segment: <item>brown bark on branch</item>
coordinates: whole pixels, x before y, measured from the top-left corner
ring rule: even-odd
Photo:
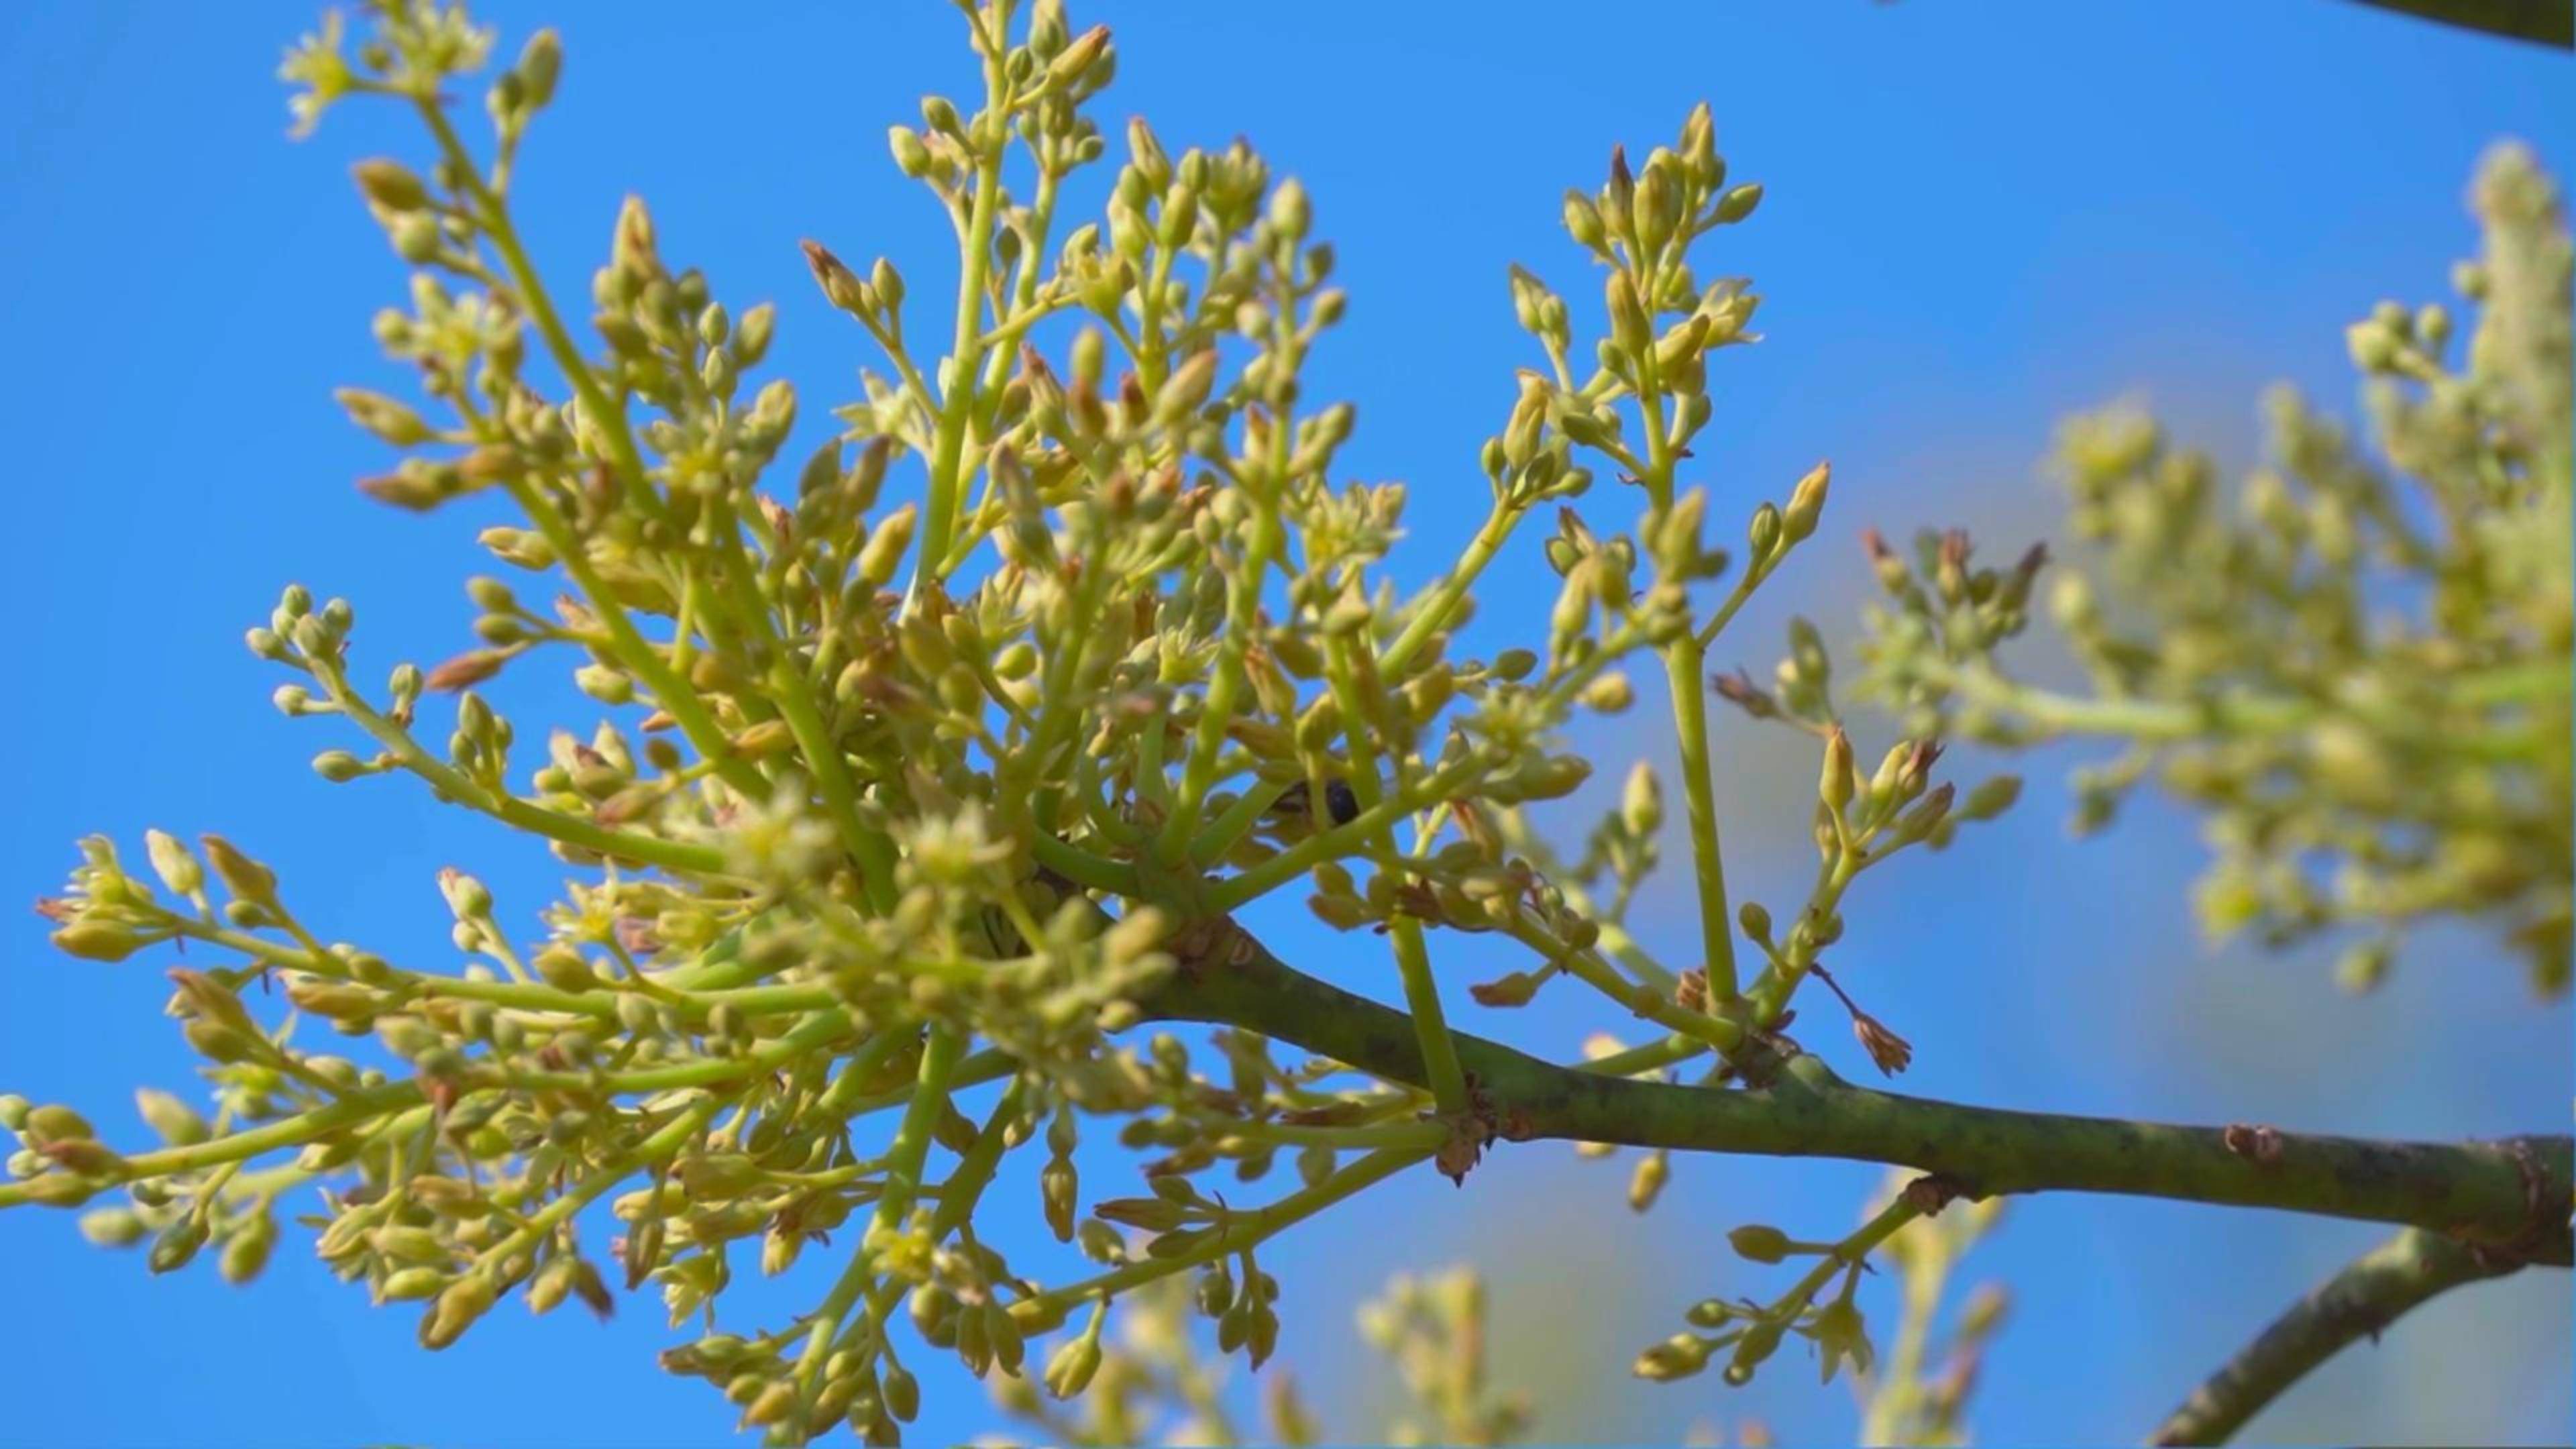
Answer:
[[[2409,1229],[2344,1268],[2286,1312],[2198,1388],[2158,1429],[2150,1442],[2160,1445],[2213,1445],[2223,1443],[2284,1390],[2359,1337],[2376,1337],[2401,1315],[2455,1286],[2516,1271],[2522,1264],[2420,1229]]]
[[[1458,1033],[1457,1050],[1494,1132],[1503,1139],[1548,1138],[1760,1155],[1833,1157],[1909,1166],[1935,1174],[1966,1194],[2090,1191],[2285,1210],[2406,1225],[2457,1238],[2503,1259],[2569,1265],[2572,1140],[2563,1135],[2464,1143],[2391,1142],[2279,1132],[2267,1127],[2193,1127],[1970,1107],[1863,1089],[1840,1080],[1817,1057],[1798,1055],[1761,1089],[1696,1088],[1607,1076],[1549,1063],[1497,1043]],[[1193,947],[1165,983],[1139,1004],[1149,1018],[1225,1024],[1285,1041],[1386,1079],[1422,1086],[1428,1078],[1411,1018],[1298,972],[1237,927],[1187,932]]]

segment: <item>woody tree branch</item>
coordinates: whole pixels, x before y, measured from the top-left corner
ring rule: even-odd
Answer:
[[[1497,1134],[1509,1138],[1556,1138],[1656,1148],[1873,1161],[1922,1169],[1973,1195],[2085,1190],[2406,1224],[2482,1247],[2497,1260],[2570,1265],[2570,1175],[2576,1147],[2566,1135],[2463,1143],[2390,1142],[2243,1127],[2196,1127],[1973,1107],[1875,1091],[1843,1082],[1815,1056],[1794,1056],[1761,1088],[1722,1091],[1636,1080],[1560,1066],[1461,1032],[1456,1049]],[[1141,1005],[1149,1018],[1226,1024],[1282,1040],[1380,1077],[1418,1086],[1428,1083],[1417,1035],[1406,1015],[1298,972],[1236,927],[1189,957]]]

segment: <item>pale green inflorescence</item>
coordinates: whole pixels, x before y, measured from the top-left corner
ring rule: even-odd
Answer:
[[[1428,1159],[1457,1178],[1519,1124],[1462,1070],[1430,953],[1435,931],[1497,932],[1531,960],[1469,993],[1488,1009],[1589,989],[1656,1027],[1646,1043],[1593,1043],[1583,1071],[1727,1088],[1776,1080],[1797,990],[1817,978],[1845,1008],[1860,1055],[1892,1075],[1913,1053],[1823,966],[1863,872],[2007,808],[2018,782],[1936,780],[1946,732],[2012,742],[2077,728],[2128,736],[2212,812],[2227,864],[2211,899],[2272,929],[2453,912],[2497,919],[2563,968],[2567,918],[2567,246],[2544,181],[2509,153],[2480,182],[2490,248],[2467,288],[2487,302],[2464,373],[2442,372],[2442,314],[2386,312],[2356,333],[2386,451],[2426,488],[2422,517],[2321,424],[2284,409],[2282,457],[2241,524],[2217,511],[2206,469],[2127,421],[2072,435],[2079,522],[2151,629],[2089,605],[2066,610],[2100,697],[2050,696],[2011,680],[1991,651],[2021,629],[2040,562],[1972,571],[1963,541],[1932,541],[1917,574],[1890,556],[1866,683],[1907,710],[1907,736],[1864,758],[1835,707],[1825,644],[1802,622],[1775,692],[1721,678],[1718,694],[1817,735],[1816,879],[1794,910],[1727,899],[1704,714],[1707,648],[1817,526],[1831,479],[1823,465],[1749,514],[1740,566],[1707,538],[1709,491],[1685,481],[1717,353],[1752,340],[1749,283],[1697,274],[1700,244],[1754,212],[1761,188],[1731,179],[1703,106],[1673,143],[1564,201],[1566,228],[1601,275],[1609,335],[1579,342],[1562,298],[1516,267],[1509,296],[1537,354],[1480,459],[1490,510],[1467,550],[1419,594],[1391,583],[1405,490],[1330,479],[1354,409],[1305,396],[1300,369],[1345,308],[1306,193],[1244,146],[1174,155],[1135,121],[1102,219],[1059,217],[1064,180],[1111,150],[1085,111],[1116,67],[1106,30],[1074,33],[1055,0],[964,5],[980,97],[928,100],[889,148],[955,222],[962,273],[953,308],[911,296],[899,270],[804,245],[822,295],[881,357],[830,443],[780,477],[797,394],[759,373],[780,313],[721,301],[630,199],[582,307],[536,274],[512,220],[513,162],[562,71],[546,31],[488,86],[489,150],[469,147],[445,99],[493,46],[456,6],[385,0],[355,42],[335,16],[288,56],[299,133],[351,98],[410,107],[429,134],[427,165],[366,161],[355,179],[412,279],[374,336],[420,375],[421,402],[344,390],[350,417],[403,456],[362,491],[412,510],[493,491],[525,520],[481,535],[504,574],[471,581],[476,647],[366,687],[350,604],[290,587],[249,647],[290,675],[276,704],[351,731],[313,763],[331,781],[410,773],[446,802],[545,840],[577,874],[524,943],[481,881],[446,871],[455,959],[403,962],[319,935],[269,870],[222,838],[147,837],[148,879],[97,838],[48,914],[62,950],[102,962],[187,944],[171,1007],[213,1088],[212,1112],[140,1093],[160,1148],[120,1153],[70,1108],[0,1099],[19,1144],[0,1202],[90,1206],[83,1230],[171,1271],[211,1248],[228,1278],[255,1275],[298,1206],[326,1264],[382,1301],[421,1303],[421,1341],[443,1348],[511,1292],[539,1311],[649,1286],[701,1336],[664,1354],[779,1443],[846,1428],[891,1443],[920,1407],[908,1352],[951,1353],[1058,1440],[1125,1443],[1167,1409],[1230,1439],[1189,1314],[1258,1368],[1281,1328],[1263,1241]],[[1921,1178],[1835,1241],[1738,1228],[1736,1254],[1806,1270],[1769,1303],[1708,1299],[1638,1373],[1746,1378],[1785,1341],[1805,1339],[1826,1377],[1877,1363],[1854,1296],[1873,1251],[1907,1269],[1907,1318],[1868,1412],[1890,1435],[1955,1437],[1965,1378],[1928,1378],[1925,1326],[1964,1230],[1930,1223],[1958,1186]],[[1250,960],[1228,912],[1303,881],[1322,921],[1388,943],[1424,1086],[1275,1058],[1267,1035],[1229,1028],[1198,1059],[1177,1035],[1137,1033],[1167,982]],[[1666,785],[1640,763],[1573,861],[1552,852],[1523,807],[1573,793],[1592,769],[1561,738],[1582,714],[1630,708],[1628,668],[1651,661],[1670,684],[1695,920],[1675,967],[1626,927],[1629,902],[1665,852]],[[1409,1436],[1499,1443],[1527,1430],[1530,1407],[1489,1382],[1477,1281],[1405,1281],[1363,1323],[1418,1400]],[[1452,657],[1481,570],[1542,509],[1560,591],[1539,647]],[[530,751],[476,687],[550,659],[607,713]],[[829,1288],[786,1324],[717,1323],[730,1276],[831,1254]],[[1045,1282],[974,1225],[1030,1211],[1098,1269]],[[1074,1160],[1087,1123],[1155,1155],[1128,1196],[1087,1197]],[[2387,567],[2431,582],[2416,623],[2367,624]],[[1041,1154],[1037,1203],[989,1198],[1010,1152]],[[1326,1432],[1283,1384],[1266,1413],[1277,1439]],[[1601,521],[1596,467],[1642,504],[1628,533]],[[1628,1201],[1646,1211],[1669,1173],[1664,1148],[1639,1158]],[[2293,884],[2321,851],[2348,864],[2331,900]],[[921,504],[880,501],[897,470],[918,471]],[[594,1203],[619,1224],[609,1244],[583,1240]],[[1252,1203],[1284,1155],[1298,1186]],[[1950,1348],[1971,1367],[1992,1310]],[[979,1119],[959,1094],[1000,1083]]]
[[[2215,935],[2250,929],[2272,945],[2333,929],[2352,939],[2340,972],[2356,988],[2377,982],[2410,926],[2448,916],[2501,932],[2547,994],[2567,986],[2571,936],[2570,714],[2571,579],[2569,240],[2556,189],[2523,147],[2500,145],[2481,164],[2470,198],[2485,244],[2453,277],[2475,318],[2465,326],[2445,305],[2383,303],[2349,330],[2350,355],[2366,376],[2367,447],[2283,389],[2266,400],[2267,460],[2231,491],[2207,456],[2177,448],[2140,412],[2119,408],[2069,424],[2058,451],[2076,537],[2100,553],[2102,583],[2066,573],[2047,600],[2092,689],[2064,694],[2018,680],[1995,654],[2026,622],[2027,567],[1990,589],[1968,570],[1964,535],[1924,535],[1911,559],[1871,537],[1871,555],[1890,603],[1873,611],[1868,684],[1926,728],[2013,745],[2069,735],[2124,740],[2122,752],[2079,777],[2080,829],[2101,826],[2131,787],[2151,776],[2203,813],[2215,859],[2198,892],[2200,916]]]

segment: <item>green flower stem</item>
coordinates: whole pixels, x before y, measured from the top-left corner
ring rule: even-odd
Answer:
[[[293,1188],[329,1174],[328,1168],[317,1173],[292,1160],[272,1167],[245,1172],[237,1170],[218,1193],[225,1202],[271,1203]],[[418,1132],[431,1122],[435,1109],[424,1101],[411,1107],[385,1115],[361,1137],[361,1152]]]
[[[476,1269],[499,1266],[515,1253],[527,1250],[580,1210],[645,1167],[667,1161],[703,1131],[722,1103],[713,1095],[700,1097],[630,1150],[602,1164],[530,1217],[512,1234],[477,1256]]]
[[[1752,989],[1757,1021],[1767,1026],[1778,1021],[1816,960],[1820,949],[1811,941],[1796,938],[1759,974]],[[1821,871],[1802,915],[1811,920],[1827,920],[1838,910],[1841,899],[1861,865],[1856,849],[1839,849],[1832,863]]]
[[[582,543],[558,509],[532,484],[521,478],[507,485],[515,501],[532,520],[609,631],[618,658],[642,677],[656,704],[667,711],[727,784],[747,800],[766,801],[770,792],[769,784],[751,762],[733,753],[728,740],[693,687],[676,674],[636,626],[590,564]]]
[[[1228,617],[1219,663],[1202,703],[1177,799],[1155,842],[1156,857],[1168,868],[1184,862],[1192,829],[1215,778],[1217,761],[1246,675],[1245,659],[1257,621],[1261,588],[1281,542],[1281,525],[1275,501],[1257,502],[1249,540],[1239,574],[1231,580]],[[1284,417],[1273,421],[1274,431],[1283,435],[1288,425]]]
[[[857,864],[869,903],[881,914],[891,913],[897,901],[893,843],[859,817],[856,788],[842,751],[828,729],[806,673],[776,626],[741,545],[736,515],[728,502],[714,505],[714,541],[711,548],[725,584],[713,592],[721,599],[729,598],[743,628],[758,630],[772,659],[768,675],[773,705],[786,722],[852,860]]]
[[[615,1016],[614,1000],[604,995],[595,1000],[540,984],[429,976],[397,969],[407,988],[418,996],[442,995],[527,1010],[557,1012],[608,1018]],[[301,971],[342,981],[355,981],[345,963],[335,956],[192,918],[172,915],[166,921],[176,934],[220,946],[261,962],[264,966]]]
[[[1666,992],[1650,984],[1631,984],[1593,950],[1575,948],[1522,915],[1502,925],[1502,931],[1618,1004],[1676,1034],[1723,1053],[1734,1051],[1742,1042],[1742,1030],[1731,1019],[1685,1010]]]
[[[840,1060],[826,1090],[816,1100],[816,1109],[832,1118],[845,1121],[868,1110],[864,1086],[893,1056],[916,1039],[913,1034],[900,1031],[883,1031],[870,1038],[859,1050]],[[897,1093],[881,1094],[879,1100],[909,1101],[909,1087]]]
[[[1719,830],[1715,809],[1703,676],[1705,653],[1696,638],[1685,634],[1663,649],[1679,745],[1697,892],[1710,1011],[1714,1012],[1738,996],[1738,988]]]
[[[965,1035],[961,1029],[944,1023],[932,1025],[926,1037],[915,1086],[888,1152],[886,1190],[874,1213],[873,1230],[890,1231],[899,1228],[921,1181],[940,1107],[944,1104],[963,1054]]]
[[[1662,1040],[1587,1061],[1576,1069],[1605,1075],[1625,1077],[1634,1076],[1690,1059],[1710,1049],[1709,1044],[1692,1036],[1676,1033]]]
[[[1212,867],[1246,835],[1256,827],[1262,815],[1294,786],[1293,782],[1256,781],[1248,786],[1238,799],[1191,839],[1188,860],[1202,869]]]
[[[351,1093],[325,1106],[202,1142],[123,1157],[113,1182],[135,1181],[238,1163],[268,1152],[298,1147],[386,1112],[418,1104],[423,1097],[418,1083],[406,1081]],[[33,1202],[29,1182],[0,1182],[0,1209]]]
[[[1600,934],[1597,946],[1605,958],[1614,960],[1627,968],[1640,979],[1668,990],[1678,985],[1676,975],[1644,949],[1617,920],[1599,920],[1597,914],[1584,905],[1585,913],[1594,915]]]
[[[1348,823],[1310,836],[1269,859],[1213,885],[1207,894],[1212,911],[1229,912],[1302,875],[1318,863],[1364,848],[1367,838],[1416,810],[1459,789],[1485,768],[1483,760],[1469,755],[1431,774],[1410,790],[1398,789],[1373,807],[1365,808]]]
[[[469,1068],[469,1077],[488,1072],[502,1085],[521,1089],[629,1095],[730,1083],[771,1071],[812,1051],[822,1049],[857,1030],[857,1024],[841,1009],[819,1012],[785,1036],[762,1042],[740,1058],[707,1058],[656,1067],[597,1072]]]
[[[608,445],[614,469],[630,496],[649,509],[660,510],[624,409],[602,387],[563,324],[526,253],[503,202],[484,182],[436,96],[417,96],[413,101],[454,169],[464,180],[480,227],[509,271],[518,299],[536,323],[550,353]],[[697,695],[645,638],[591,566],[581,540],[542,492],[523,478],[506,484],[514,499],[536,525],[609,632],[618,658],[638,674],[704,757],[714,762],[729,785],[753,799],[765,799],[767,787],[750,762],[729,756],[722,731]]]
[[[1796,542],[1783,535],[1769,556],[1748,567],[1708,623],[1694,634],[1694,641],[1703,652],[1713,644],[1762,583],[1776,571],[1779,565],[1796,546]]]
[[[931,1221],[931,1241],[940,1243],[969,1220],[992,1179],[1008,1146],[1008,1131],[1018,1118],[1026,1092],[1026,1078],[1014,1078],[954,1171],[942,1186],[940,1204]]]
[[[1406,626],[1378,661],[1378,674],[1389,679],[1400,679],[1413,654],[1449,622],[1457,607],[1511,533],[1524,510],[1498,501],[1458,561],[1425,601],[1414,610]]]
[[[899,378],[921,412],[935,427],[942,410],[939,400],[919,371],[902,341],[899,318],[891,328],[882,326],[872,317],[860,312],[853,315],[878,344],[888,363],[896,369]]]
[[[1001,152],[998,144],[978,160],[969,220],[961,244],[961,270],[958,287],[949,386],[938,413],[924,531],[917,543],[912,594],[917,597],[925,585],[934,582],[948,551],[965,482],[964,445],[975,412],[983,314],[1001,186]],[[984,64],[988,114],[1007,113],[1007,85],[997,53],[988,49]]]
[[[1944,1176],[1974,1195],[2089,1190],[2405,1224],[2517,1248],[2529,1260],[2565,1265],[2576,1259],[2567,1226],[2576,1144],[2563,1134],[2461,1144],[2398,1142],[2170,1125],[1980,1108],[1878,1092],[1843,1082],[1814,1056],[1793,1057],[1770,1085],[1757,1090],[1715,1090],[1636,1080],[1559,1066],[1462,1033],[1457,1050],[1500,1119],[1527,1136],[1689,1150],[1897,1163]],[[1389,1080],[1420,1086],[1428,1080],[1414,1028],[1404,1014],[1305,976],[1255,945],[1222,961],[1186,961],[1139,1004],[1147,1018],[1227,1024],[1262,1033]]]
[[[1021,1067],[1019,1060],[997,1049],[986,1049],[963,1058],[950,1078],[951,1091],[961,1091],[1015,1074]],[[835,1102],[831,1107],[846,1121],[909,1104],[913,1094],[912,1086],[905,1086],[856,1099],[845,1104]],[[871,1068],[896,1054],[893,1049],[878,1055],[878,1042],[885,1038],[872,1038],[859,1051],[845,1060],[845,1064],[865,1063]],[[899,1039],[892,1044],[897,1050],[904,1043]]]
[[[1434,1151],[1453,1135],[1451,1127],[1435,1122],[1401,1122],[1339,1126],[1310,1126],[1273,1122],[1220,1121],[1216,1123],[1225,1135],[1250,1141],[1290,1146],[1322,1146],[1345,1149]]]
[[[1391,921],[1391,935],[1409,1015],[1414,1024],[1427,1064],[1428,1085],[1439,1108],[1445,1113],[1457,1113],[1468,1108],[1466,1080],[1443,1010],[1420,922],[1408,916]]]
[[[1041,832],[1032,835],[1029,842],[1033,856],[1039,864],[1080,885],[1131,898],[1139,897],[1142,889],[1132,864],[1099,856],[1071,845],[1051,835]]]
[[[1166,295],[1176,252],[1157,243],[1148,266],[1148,276],[1138,295],[1139,320],[1135,338],[1128,349],[1136,362],[1139,382],[1148,397],[1156,393],[1167,378],[1167,342],[1162,323],[1162,298]]]
[[[409,732],[358,698],[336,666],[318,666],[314,672],[331,700],[402,765],[451,798],[511,826],[614,859],[641,861],[678,873],[705,876],[724,873],[724,853],[716,848],[615,830],[589,820],[536,806],[504,790],[490,790],[423,750]]]
[[[891,914],[897,902],[894,848],[884,833],[870,828],[858,813],[856,788],[838,743],[830,737],[806,678],[786,649],[777,648],[770,673],[778,706],[803,757],[815,773],[816,785],[841,832],[846,847],[860,868],[861,880],[870,902],[880,914]]]
[[[1137,732],[1137,755],[1134,773],[1134,789],[1142,801],[1153,808],[1168,813],[1172,803],[1165,758],[1168,730],[1168,721],[1158,712],[1144,722]]]
[[[2514,1272],[2522,1265],[2509,1257],[2486,1254],[2438,1233],[2411,1227],[2345,1267],[2283,1314],[2192,1393],[2158,1428],[2148,1442],[2159,1445],[2213,1445],[2223,1443],[2282,1392],[2358,1338],[2376,1339],[2397,1318],[2453,1287]]]
[[[1276,283],[1268,409],[1267,452],[1259,487],[1248,489],[1254,517],[1240,573],[1229,579],[1228,616],[1218,671],[1202,703],[1180,792],[1155,841],[1155,857],[1168,869],[1185,864],[1193,827],[1216,776],[1216,768],[1246,675],[1246,661],[1258,620],[1261,595],[1272,564],[1284,548],[1281,494],[1286,489],[1295,427],[1295,388],[1305,341],[1293,323],[1296,295],[1285,278]],[[1156,256],[1156,279],[1146,294],[1150,309],[1170,266],[1169,248]],[[1162,348],[1158,323],[1147,328],[1157,352]],[[1149,376],[1143,380],[1149,392],[1160,387],[1164,379]]]
[[[1182,1254],[1167,1258],[1144,1258],[1081,1282],[1050,1290],[1028,1301],[1066,1310],[1096,1296],[1113,1295],[1245,1250],[1430,1156],[1429,1149],[1387,1148],[1372,1153],[1340,1169],[1317,1184],[1283,1198],[1263,1208],[1229,1216],[1224,1227]]]
[[[1468,1106],[1465,1078],[1451,1040],[1420,920],[1399,914],[1387,923],[1407,1005],[1419,1037],[1435,1101],[1443,1114],[1458,1114]],[[1380,765],[1372,739],[1375,727],[1367,714],[1354,673],[1347,637],[1326,638],[1326,663],[1330,688],[1340,710],[1352,764],[1352,784],[1359,805],[1364,809],[1381,803]],[[1370,839],[1367,851],[1382,871],[1398,871],[1391,824]]]
[[[1599,646],[1586,655],[1580,663],[1555,675],[1546,686],[1542,696],[1551,706],[1562,709],[1593,681],[1614,666],[1623,663],[1631,653],[1645,642],[1645,630],[1632,612],[1601,640]]]
[[[840,998],[829,986],[783,983],[706,990],[682,998],[687,1004],[711,1011],[718,1006],[728,1006],[747,1016],[798,1014],[824,1010],[838,1004]],[[969,962],[962,958],[944,965],[945,972],[962,978],[989,969],[990,962]]]
[[[1005,821],[1017,825],[1030,819],[1029,803],[1039,792],[1037,776],[1082,722],[1077,688],[1094,632],[1089,626],[1097,617],[1110,581],[1107,570],[1087,569],[1075,586],[1074,617],[1080,624],[1067,640],[1050,650],[1044,662],[1037,716],[1022,747],[1009,753],[1000,766],[1001,800]],[[1077,751],[1077,769],[1090,767],[1092,761]],[[1094,472],[1095,480],[1105,481],[1105,475]],[[1032,836],[1049,832],[1029,831]]]
[[[605,1020],[616,1018],[616,996],[608,992],[569,992],[537,983],[491,981],[411,972],[396,968],[409,990],[404,1000],[463,999],[526,1011],[578,1014]],[[702,1012],[727,1004],[750,1016],[810,1012],[834,1007],[839,999],[827,986],[791,984],[689,989],[658,981],[656,995],[674,995]],[[174,915],[169,920],[176,933],[218,945],[278,968],[304,971],[338,980],[354,980],[342,962],[328,953],[268,940],[260,936]],[[959,969],[989,970],[989,963],[955,963]]]
[[[1700,919],[1708,1010],[1714,1014],[1736,998],[1738,989],[1709,751],[1703,679],[1704,645],[1687,630],[1662,647],[1680,755]],[[1640,479],[1658,515],[1673,508],[1678,441],[1668,428],[1653,347],[1649,346],[1637,358],[1637,398],[1647,434],[1648,454]],[[1636,268],[1640,295],[1654,296],[1656,256]]]
[[[1048,253],[1063,172],[1041,163],[1035,195],[1027,213],[1026,240],[1019,265],[1009,281],[1010,306],[986,344],[984,387],[996,395],[1006,379],[1014,345],[1029,328],[1056,308],[1036,305],[1036,290],[1042,265]]]
[[[887,1154],[884,1185],[872,1217],[867,1237],[899,1231],[918,1191],[940,1108],[946,1103],[962,1053],[965,1033],[953,1026],[938,1023],[929,1030],[914,1087]],[[874,1280],[877,1250],[863,1239],[845,1269],[816,1312],[796,1369],[797,1380],[809,1391],[848,1312]]]
[[[1901,1194],[1861,1228],[1822,1255],[1816,1265],[1776,1301],[1771,1315],[1776,1318],[1792,1316],[1809,1303],[1833,1276],[1861,1264],[1873,1250],[1900,1229],[1920,1216],[1921,1210]]]

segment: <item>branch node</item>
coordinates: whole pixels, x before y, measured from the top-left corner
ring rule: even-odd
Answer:
[[[2259,1166],[2267,1166],[2277,1163],[2283,1151],[2282,1137],[2278,1129],[2267,1124],[2234,1123],[2227,1126],[2222,1134],[2225,1147],[2230,1153],[2249,1160]]]

